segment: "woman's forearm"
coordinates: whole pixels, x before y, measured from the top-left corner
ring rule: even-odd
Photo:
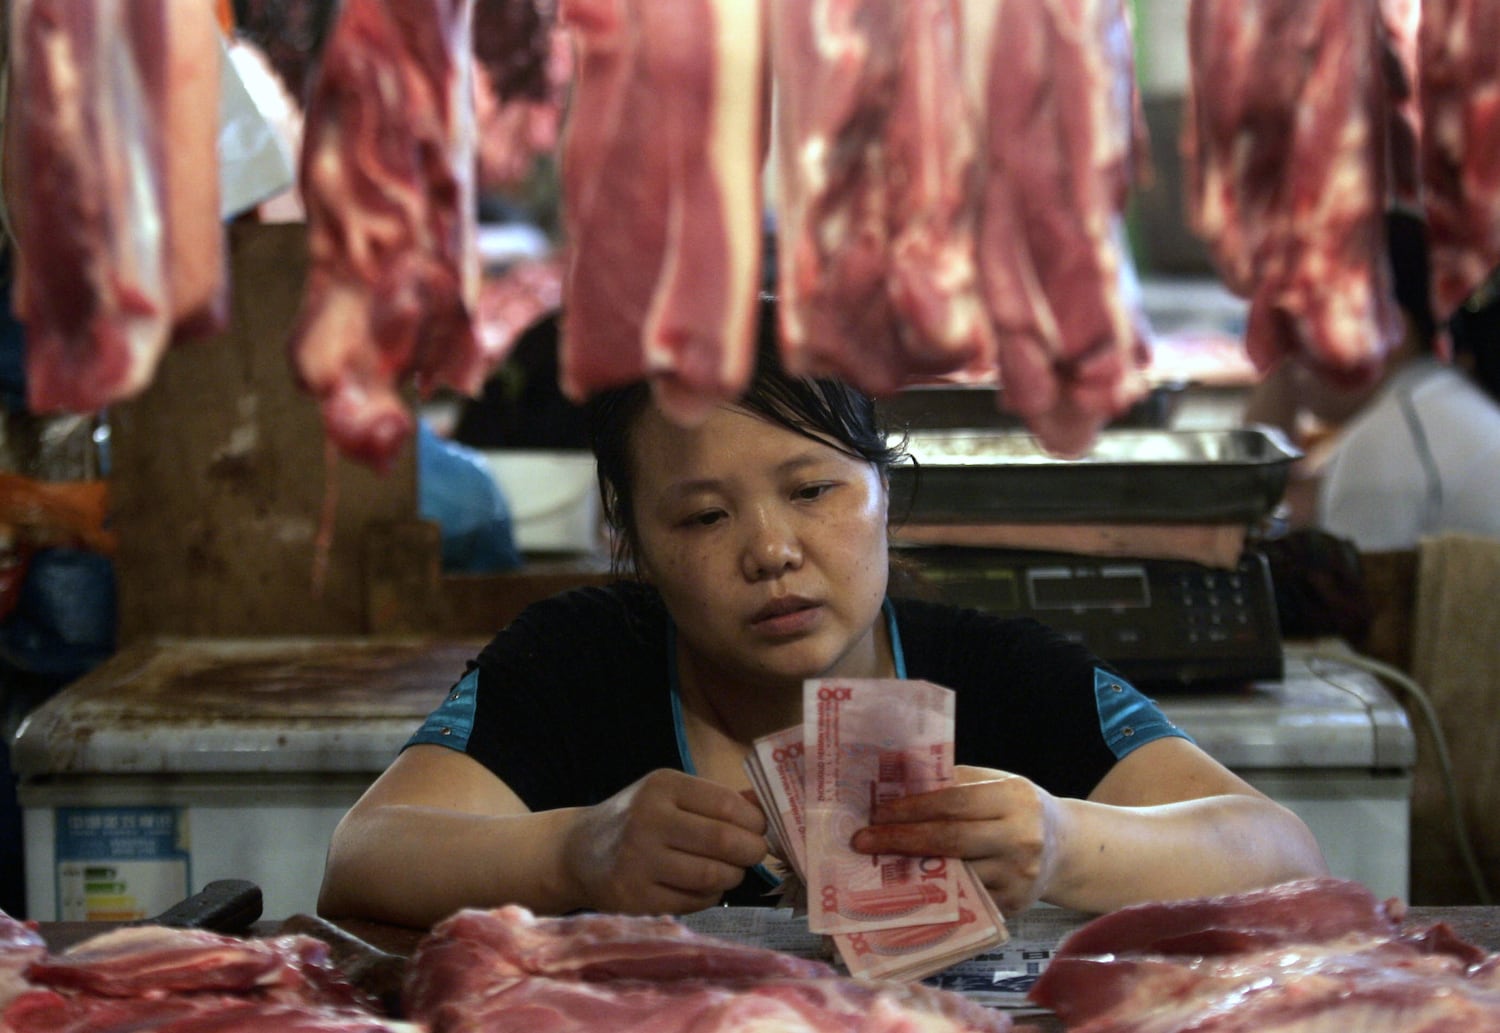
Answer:
[[[1328,872],[1316,840],[1300,820],[1279,804],[1259,796],[1225,794],[1174,803],[1139,807],[1118,806],[1074,799],[1058,800],[1066,816],[1060,864],[1042,895],[1051,904],[1101,913],[1141,900],[1172,899],[1229,892]]]
[[[424,806],[392,804],[355,810],[341,822],[333,837],[318,903],[319,914],[332,918],[354,917],[415,927],[427,927],[462,907],[491,907],[518,902],[539,913],[560,913],[582,905],[562,858],[563,843],[576,813],[574,809],[501,816],[477,815]]]

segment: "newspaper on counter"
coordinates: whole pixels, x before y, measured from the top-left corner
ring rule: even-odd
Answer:
[[[784,876],[782,904],[799,900],[810,930],[829,935],[850,974],[870,979],[918,979],[1006,941],[1005,919],[968,864],[951,859],[861,855],[847,846],[850,835],[866,823],[876,801],[937,789],[953,782],[954,697],[952,691],[925,681],[889,679],[810,679],[804,685],[804,723],[758,739],[744,766],[767,818],[770,847],[792,870]]]
[[[980,1004],[1009,1011],[1041,1011],[1025,997],[1067,935],[1096,916],[1042,904],[1008,920],[1010,940],[922,979],[926,985],[956,992]],[[834,951],[827,937],[808,931],[806,917],[784,907],[716,907],[682,916],[683,923],[696,932],[754,946],[772,949],[810,959],[829,960]]]

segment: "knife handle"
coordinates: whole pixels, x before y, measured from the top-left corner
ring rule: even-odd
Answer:
[[[147,923],[177,928],[191,928],[223,933],[236,933],[246,929],[261,917],[263,906],[262,892],[258,885],[248,880],[236,879],[222,879],[207,883],[201,890],[150,919]]]

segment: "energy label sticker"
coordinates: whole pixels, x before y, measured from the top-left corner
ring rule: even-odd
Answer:
[[[56,847],[58,915],[62,921],[131,921],[159,913],[187,896],[190,882],[187,817],[184,808],[160,806],[61,807],[56,810]]]

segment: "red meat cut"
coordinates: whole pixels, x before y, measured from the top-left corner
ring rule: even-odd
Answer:
[[[1391,100],[1385,73],[1386,44],[1379,5],[1363,0],[1194,0],[1188,22],[1190,78],[1182,136],[1190,224],[1205,241],[1227,287],[1251,301],[1244,347],[1262,372],[1291,354],[1336,377],[1354,381],[1373,376],[1401,334],[1386,248],[1384,216],[1390,196],[1386,157]]]
[[[1012,1027],[1005,1013],[987,1010],[955,994],[921,986],[857,981],[838,977],[830,966],[764,949],[744,946],[695,934],[672,918],[605,915],[542,919],[515,905],[491,911],[463,910],[436,926],[418,946],[410,959],[404,1003],[408,1017],[425,1023],[436,1033],[505,1033],[607,1030],[647,1033],[730,1033],[735,1030],[769,1028],[795,1033],[834,1030],[898,1033],[919,1029],[932,1033],[1002,1033]]]
[[[577,57],[574,91],[563,135],[561,166],[568,265],[564,286],[560,379],[565,392],[578,401],[597,391],[647,377],[664,412],[684,425],[698,422],[719,402],[735,398],[745,388],[751,367],[760,275],[762,222],[759,183],[763,49],[760,4],[733,0],[697,0],[667,4],[652,0],[562,0],[560,18],[575,34]]]
[[[303,305],[290,347],[295,369],[303,385],[319,400],[326,432],[342,453],[381,469],[389,465],[414,425],[400,392],[409,383],[425,394],[442,384],[473,395],[500,356],[487,355],[472,321],[479,284],[474,185],[470,27],[471,0],[345,0],[331,31],[309,99],[299,177],[307,210],[311,267]]]
[[[17,244],[13,307],[26,326],[27,406],[33,412],[92,412],[138,395],[148,385],[174,334],[197,337],[220,328],[226,315],[226,286],[217,174],[219,47],[211,7],[181,0],[19,0],[11,6],[9,113],[5,157],[9,216]]]
[[[1073,1033],[1262,1033],[1284,1031],[1302,1033],[1397,1033],[1500,1030],[1500,959],[1460,940],[1443,924],[1411,932],[1400,928],[1400,905],[1379,902],[1360,884],[1324,877],[1216,898],[1137,905],[1096,919],[1063,942],[1030,994],[1032,1000],[1055,1011]]]

